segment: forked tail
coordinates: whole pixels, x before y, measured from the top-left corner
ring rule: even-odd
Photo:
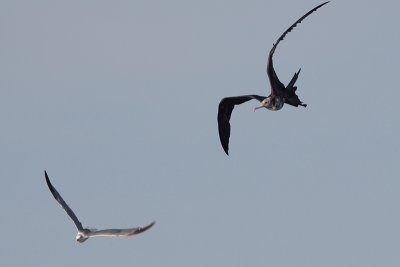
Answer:
[[[301,70],[301,67],[298,72],[296,72],[289,83],[286,88],[289,91],[294,91],[294,93],[297,89],[297,86],[294,86],[296,81],[297,81],[299,74]]]

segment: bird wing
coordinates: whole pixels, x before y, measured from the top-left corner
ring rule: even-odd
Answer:
[[[218,117],[217,117],[219,133],[221,144],[226,154],[228,155],[229,146],[230,128],[230,123],[229,123],[234,106],[241,104],[250,100],[255,99],[261,102],[266,98],[265,96],[253,95],[244,95],[242,96],[238,96],[223,98],[220,102],[218,110]]]
[[[52,194],[57,201],[62,207],[75,224],[78,230],[83,230],[82,224],[81,223],[78,219],[74,213],[66,203],[58,192],[51,183],[46,171],[45,170],[45,174],[46,182]]]
[[[283,40],[287,34],[293,30],[297,25],[298,24],[302,22],[305,18],[318,9],[329,2],[330,1],[327,1],[317,6],[308,12],[299,19],[286,30],[278,39],[273,45],[272,49],[271,49],[268,57],[267,72],[270,81],[272,94],[276,93],[276,91],[283,90],[285,89],[285,87],[282,83],[277,76],[273,67],[273,62],[272,57],[279,42]]]
[[[147,230],[152,227],[155,223],[156,222],[153,222],[148,225],[143,227],[130,228],[126,229],[113,229],[95,230],[91,230],[87,235],[91,237],[100,236],[129,236],[141,233]]]

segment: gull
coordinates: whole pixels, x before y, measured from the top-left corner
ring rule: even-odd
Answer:
[[[153,226],[156,222],[153,222],[146,226],[142,227],[131,228],[125,229],[108,229],[100,230],[83,228],[81,223],[71,209],[66,203],[58,192],[51,183],[46,171],[45,172],[45,176],[46,182],[52,194],[59,204],[60,204],[67,214],[73,221],[76,226],[78,232],[76,236],[76,240],[81,243],[85,241],[91,237],[102,236],[129,236],[141,233],[147,230]]]
[[[267,74],[269,78],[271,88],[271,92],[269,96],[251,95],[247,95],[228,97],[222,99],[219,104],[217,120],[218,122],[219,135],[222,147],[227,155],[229,155],[228,151],[229,149],[230,125],[229,121],[235,105],[239,105],[252,99],[258,100],[261,104],[253,110],[255,111],[260,108],[265,108],[272,111],[276,111],[282,109],[284,103],[297,107],[300,106],[307,107],[305,103],[301,102],[299,98],[296,94],[297,87],[295,83],[301,70],[297,71],[286,87],[282,84],[274,70],[272,58],[277,46],[293,28],[303,21],[305,18],[318,9],[329,2],[329,0],[313,8],[299,19],[284,32],[273,45],[273,46],[269,53],[267,67]]]

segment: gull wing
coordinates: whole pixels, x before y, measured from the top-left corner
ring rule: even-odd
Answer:
[[[152,227],[155,223],[156,222],[153,222],[148,225],[143,227],[130,228],[126,229],[115,229],[95,230],[91,230],[87,235],[91,237],[100,236],[129,236],[141,233],[147,230]]]
[[[45,170],[45,174],[46,182],[52,194],[57,201],[62,207],[71,219],[72,219],[76,226],[79,231],[82,231],[83,229],[81,222],[78,219],[74,213],[66,203],[58,192],[51,183],[46,171]]]
[[[298,24],[302,22],[305,18],[318,9],[329,2],[330,1],[327,1],[317,6],[308,12],[299,19],[286,30],[278,39],[273,45],[272,49],[271,49],[268,57],[267,72],[270,81],[272,94],[274,94],[278,91],[286,89],[285,88],[285,87],[282,83],[277,76],[273,67],[273,62],[272,57],[279,42],[283,40],[287,34],[293,30],[297,25]]]
[[[218,111],[218,117],[217,117],[219,133],[221,144],[226,154],[228,155],[229,146],[230,128],[230,122],[231,115],[235,105],[239,105],[252,99],[255,99],[261,102],[266,98],[265,96],[253,95],[245,95],[241,96],[228,97],[224,98],[220,101]]]

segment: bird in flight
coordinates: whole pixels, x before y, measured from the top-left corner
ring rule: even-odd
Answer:
[[[103,236],[129,236],[141,233],[147,230],[153,226],[156,222],[153,222],[146,226],[142,227],[131,228],[125,229],[111,229],[99,230],[89,229],[83,228],[81,223],[78,219],[74,213],[66,203],[58,192],[51,183],[46,171],[45,172],[45,176],[46,182],[52,194],[59,204],[60,204],[67,214],[73,221],[76,226],[78,232],[76,236],[76,240],[81,243],[85,241],[90,237]]]
[[[301,69],[297,72],[294,75],[286,87],[282,84],[274,70],[272,57],[280,41],[282,41],[288,33],[308,16],[321,7],[329,2],[329,0],[313,8],[299,19],[284,32],[273,45],[273,46],[269,53],[267,67],[267,74],[269,78],[271,88],[271,92],[269,96],[251,95],[247,95],[228,97],[222,99],[219,104],[217,120],[218,122],[218,127],[221,144],[226,154],[228,155],[230,131],[230,118],[235,105],[239,105],[252,99],[258,100],[262,104],[254,109],[254,111],[260,108],[265,108],[272,111],[276,111],[281,109],[285,103],[296,107],[300,106],[307,107],[305,103],[301,102],[299,98],[296,94],[297,86],[295,86],[295,82],[296,82]]]

